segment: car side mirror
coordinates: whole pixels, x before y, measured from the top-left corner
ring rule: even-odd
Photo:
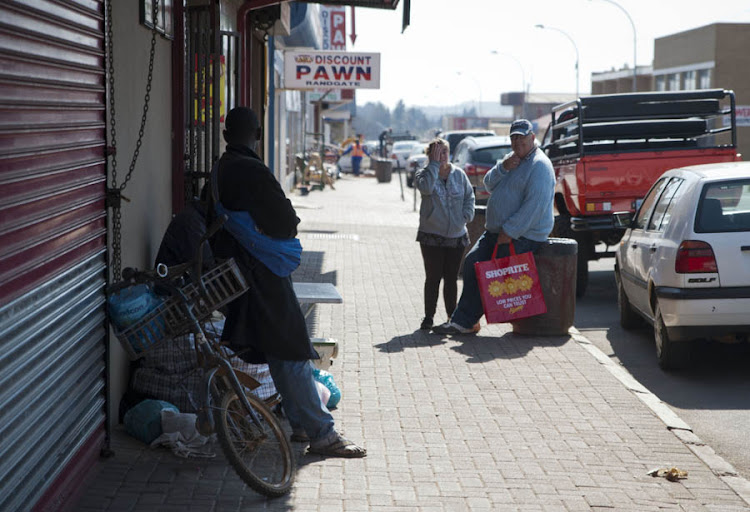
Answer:
[[[633,223],[633,213],[628,211],[622,212],[613,212],[613,223],[615,228],[622,229],[627,229],[631,227]]]

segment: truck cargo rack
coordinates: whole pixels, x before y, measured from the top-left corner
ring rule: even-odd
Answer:
[[[552,109],[552,119],[541,144],[551,159],[575,157],[612,152],[676,150],[686,148],[737,147],[736,130],[735,97],[733,91],[721,89],[708,89],[692,91],[653,92],[586,96],[557,106]],[[717,145],[713,139],[716,135],[729,132],[732,143]]]

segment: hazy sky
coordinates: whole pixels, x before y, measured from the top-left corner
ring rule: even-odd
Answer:
[[[579,90],[581,94],[590,92],[590,73],[633,65],[634,43],[632,26],[623,11],[607,0],[547,0],[525,1],[489,0],[411,0],[411,25],[401,34],[402,0],[395,11],[366,8],[356,8],[356,44],[347,46],[350,52],[379,52],[381,56],[381,88],[377,90],[359,90],[357,100],[360,105],[370,101],[380,101],[392,108],[400,98],[409,106],[450,105],[467,101],[497,101],[501,92],[521,90],[525,79],[530,92],[575,92],[576,46],[579,54]],[[750,0],[616,0],[632,18],[636,29],[638,65],[652,64],[654,39],[716,22],[750,23]],[[347,8],[347,36],[351,31],[350,8]],[[575,45],[562,33],[554,29],[566,32]],[[534,28],[540,23],[549,29]]]

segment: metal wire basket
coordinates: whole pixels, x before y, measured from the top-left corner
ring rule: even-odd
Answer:
[[[183,305],[177,298],[170,297],[138,321],[121,330],[113,324],[113,328],[118,339],[131,360],[136,360],[163,342],[189,332],[192,325]],[[199,287],[192,283],[182,288],[195,316],[199,322],[205,321],[218,309],[243,294],[248,287],[234,260],[228,259],[203,274],[202,279],[206,292],[204,296],[200,291]]]

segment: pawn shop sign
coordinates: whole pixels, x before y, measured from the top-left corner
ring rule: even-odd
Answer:
[[[333,89],[380,89],[380,53],[359,53],[328,51],[286,50],[284,57],[284,89],[312,89],[316,88]]]

